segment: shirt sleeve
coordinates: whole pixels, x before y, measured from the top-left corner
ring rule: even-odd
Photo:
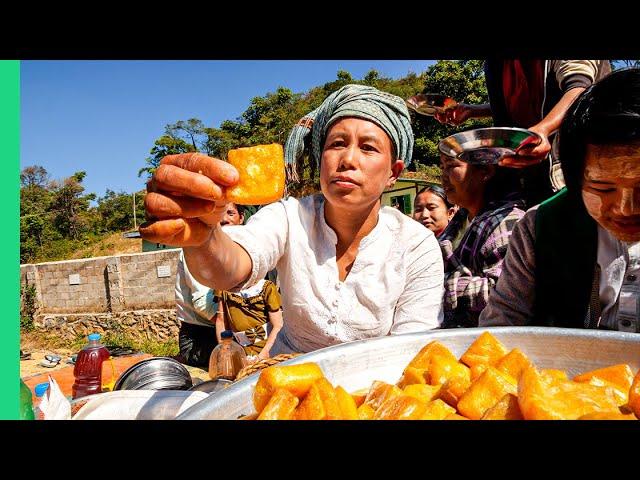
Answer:
[[[489,299],[487,306],[482,312],[479,318],[479,327],[497,326],[526,325],[532,322],[535,297],[535,218],[537,206],[527,212],[524,217],[516,226],[511,237],[509,248],[503,264],[503,270],[499,280]]]
[[[280,201],[268,205],[262,208],[250,218],[246,225],[228,226],[223,227],[223,231],[246,251],[252,260],[252,270],[249,278],[245,283],[236,287],[233,291],[238,291],[250,287],[266,276],[268,272],[274,268],[284,253],[287,241],[288,231],[288,222],[284,201]]]
[[[446,241],[441,244],[445,261],[445,293],[444,302],[445,310],[456,310],[462,312],[479,312],[485,308],[489,299],[491,291],[495,286],[502,272],[504,259],[507,253],[511,235],[518,221],[525,215],[521,209],[513,209],[487,237],[479,251],[482,265],[482,271],[480,275],[474,275],[471,270],[458,259]]]
[[[268,310],[272,312],[276,312],[281,309],[281,298],[276,285],[267,280],[265,288],[265,303]]]
[[[185,275],[185,266],[184,255],[181,250],[177,266],[175,289],[175,296],[176,304],[180,306],[184,304],[185,300],[190,302],[190,298],[183,298],[186,296],[190,297],[190,291],[187,285]]]
[[[393,323],[390,333],[394,334],[423,331],[438,328],[443,320],[442,302],[443,286],[443,261],[437,241],[433,235],[429,235],[407,253],[407,279],[405,289],[399,298],[396,305]]]
[[[218,308],[217,302],[214,301],[214,294],[213,290],[198,283],[192,294],[194,309],[201,316],[205,318],[210,319],[216,315]]]
[[[587,88],[596,80],[601,61],[597,60],[554,60],[552,67],[560,89],[564,92],[577,87]]]

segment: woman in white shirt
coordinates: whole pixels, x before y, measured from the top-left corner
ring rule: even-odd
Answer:
[[[402,98],[366,86],[349,84],[330,95],[320,107],[301,119],[291,132],[284,150],[290,174],[304,155],[305,145],[309,145],[311,159],[320,165],[321,193],[299,199],[289,198],[264,207],[244,226],[219,227],[219,208],[224,202],[224,189],[237,183],[238,173],[230,164],[198,154],[185,154],[166,157],[154,176],[146,202],[148,215],[160,219],[140,229],[145,238],[183,246],[189,269],[201,283],[218,289],[239,290],[265,276],[270,269],[277,268],[279,285],[282,293],[284,327],[280,332],[271,353],[306,352],[338,343],[398,333],[422,331],[438,327],[442,320],[443,266],[439,247],[433,233],[408,217],[389,207],[381,207],[380,196],[386,188],[392,186],[412,156],[413,138],[408,111]],[[194,242],[186,246],[180,240],[185,229],[189,229]]]

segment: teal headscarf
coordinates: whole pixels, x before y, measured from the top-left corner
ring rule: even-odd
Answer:
[[[397,96],[369,86],[351,84],[345,86],[328,96],[318,108],[303,117],[292,129],[285,145],[285,157],[287,176],[289,180],[298,181],[297,167],[304,154],[305,146],[310,147],[311,162],[317,166],[320,161],[324,140],[329,126],[336,120],[343,117],[355,117],[371,121],[376,124],[386,132],[395,147],[397,158],[404,161],[405,165],[409,165],[412,155],[414,140],[409,113],[404,100]]]

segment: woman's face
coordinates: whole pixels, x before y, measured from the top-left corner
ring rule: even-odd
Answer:
[[[393,151],[391,140],[381,127],[370,121],[356,118],[342,118],[335,122],[328,130],[322,154],[320,178],[321,189],[327,201],[335,206],[356,207],[374,204],[386,188],[394,184],[405,164],[401,161],[392,161]]]
[[[640,141],[632,145],[587,145],[582,191],[582,197],[588,213],[604,228],[621,241],[630,242],[640,241]]]
[[[413,219],[421,223],[430,230],[437,236],[446,228],[454,212],[454,208],[448,209],[444,201],[441,197],[430,191],[426,191],[416,196],[414,203],[414,210]]]
[[[440,160],[442,172],[442,185],[447,197],[450,202],[458,205],[463,208],[468,208],[471,204],[475,204],[478,198],[483,196],[484,190],[484,185],[488,179],[487,173],[476,167],[454,158],[440,153]]]

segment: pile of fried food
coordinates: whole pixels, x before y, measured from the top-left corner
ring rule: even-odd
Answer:
[[[510,351],[488,332],[483,332],[458,360],[442,343],[432,341],[420,350],[407,366],[396,386],[375,380],[369,389],[349,393],[339,386],[334,388],[315,362],[286,366],[272,366],[262,370],[254,392],[253,401],[256,413],[242,419],[271,420],[275,419],[302,420],[374,419],[381,420],[534,420],[538,419],[627,420],[640,419],[640,370],[634,375],[629,365],[621,364],[590,371],[569,379],[563,370],[537,369],[521,350],[515,348]]]

